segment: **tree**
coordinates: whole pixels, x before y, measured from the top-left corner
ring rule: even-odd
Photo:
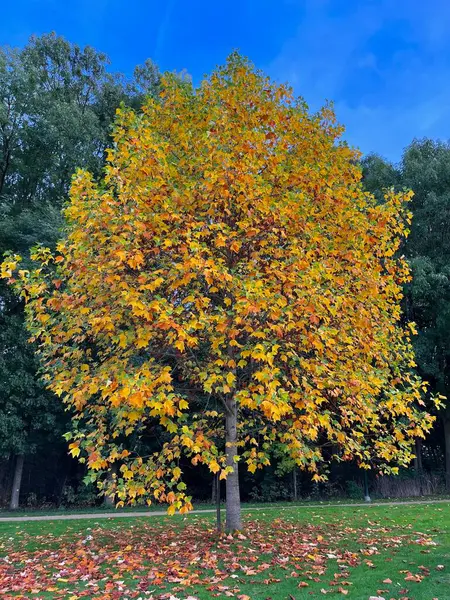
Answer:
[[[128,83],[119,75],[106,73],[108,58],[90,47],[81,48],[54,34],[33,37],[23,49],[0,48],[0,254],[9,249],[25,256],[38,240],[54,249],[62,226],[61,206],[67,198],[71,177],[77,167],[83,167],[99,175],[103,166],[115,110],[123,101],[138,106],[147,94],[158,94],[158,69],[150,60],[137,69],[136,76]],[[47,440],[56,442],[66,427],[67,420],[56,397],[46,390],[36,373],[37,361],[23,325],[23,304],[3,283],[0,287],[0,432],[0,454],[2,458],[17,456],[16,494],[11,506],[16,507],[20,487],[22,456],[36,452]]]
[[[411,207],[413,215],[410,235],[401,247],[411,267],[412,279],[405,287],[404,311],[407,317],[417,323],[419,335],[414,339],[414,343],[419,372],[428,380],[435,392],[448,396],[450,391],[450,238],[448,234],[450,225],[450,144],[425,139],[414,141],[406,148],[399,165],[395,167],[378,157],[370,156],[363,161],[364,183],[368,190],[380,196],[386,188],[394,186],[398,189],[406,187],[414,191]],[[447,401],[440,412],[444,428],[446,463],[446,485],[450,491],[450,406]]]
[[[389,193],[382,205],[362,190],[355,152],[338,140],[341,131],[329,106],[315,115],[284,86],[275,85],[236,54],[195,90],[171,76],[163,77],[161,102],[149,98],[140,114],[123,108],[118,114],[104,178],[98,184],[87,171],[78,171],[73,181],[69,204],[65,210],[66,234],[54,254],[41,246],[34,251],[35,269],[18,269],[19,257],[12,255],[3,262],[3,275],[27,298],[27,322],[33,340],[37,340],[47,383],[76,412],[70,449],[88,463],[93,479],[122,502],[145,498],[169,502],[169,513],[191,509],[180,465],[184,456],[226,479],[227,530],[241,529],[238,464],[254,472],[268,463],[272,445],[278,441],[290,457],[318,481],[325,477],[323,466],[331,454],[340,460],[356,459],[364,469],[374,464],[387,473],[410,462],[413,439],[428,432],[434,419],[421,409],[423,383],[410,371],[414,363],[409,330],[400,323],[401,284],[409,278],[405,262],[394,257],[410,214],[403,208],[410,195]],[[127,443],[128,437],[154,432],[155,422],[165,428],[157,451],[145,457]],[[113,463],[120,463],[118,477],[105,477]]]

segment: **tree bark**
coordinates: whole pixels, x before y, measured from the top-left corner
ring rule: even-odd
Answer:
[[[216,527],[218,532],[221,532],[222,528],[221,521],[221,507],[220,484],[220,478],[218,472],[214,477],[215,498],[216,506]]]
[[[212,480],[212,485],[211,502],[214,506],[216,503],[216,491],[217,487],[216,476],[214,473]]]
[[[415,452],[414,467],[415,471],[419,484],[419,493],[421,497],[423,494],[423,476],[422,453],[422,440],[419,438],[415,438]]]
[[[233,468],[233,472],[228,474],[226,481],[226,531],[231,532],[242,530],[238,464],[236,464],[233,457],[238,454],[237,447],[237,404],[234,398],[227,398],[226,403],[226,465]]]
[[[420,438],[416,438],[415,441],[415,452],[414,467],[416,471],[416,472],[420,477],[422,474],[423,467],[422,464],[422,441]]]
[[[6,506],[10,498],[11,476],[10,472],[11,470],[11,461],[9,457],[0,461],[0,507]]]
[[[445,414],[443,418],[444,431],[445,445],[445,454],[446,476],[446,490],[450,492],[450,415]]]
[[[21,454],[16,456],[14,475],[11,497],[10,504],[10,510],[17,510],[19,507],[19,503],[20,491],[22,480],[23,469],[24,463],[24,456],[25,455]]]

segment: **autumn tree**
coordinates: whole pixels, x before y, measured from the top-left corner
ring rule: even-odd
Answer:
[[[17,256],[6,257],[2,272],[27,298],[28,328],[38,343],[47,385],[75,411],[70,451],[86,460],[99,487],[126,503],[142,498],[169,502],[169,512],[190,510],[191,502],[182,479],[182,457],[203,464],[226,480],[227,530],[241,529],[238,464],[252,472],[268,464],[271,447],[276,441],[301,469],[309,470],[316,481],[325,477],[323,466],[330,456],[338,460],[356,459],[364,469],[376,464],[386,473],[410,462],[413,439],[429,431],[433,419],[421,409],[423,383],[410,371],[414,363],[409,331],[400,325],[401,284],[409,278],[407,265],[395,255],[410,216],[404,206],[410,195],[389,193],[383,205],[362,190],[356,152],[339,140],[342,130],[328,106],[315,115],[285,86],[273,83],[236,54],[195,89],[168,75],[163,79],[160,102],[149,98],[140,114],[123,108],[118,114],[104,178],[98,183],[87,171],[76,172],[65,213],[67,233],[54,254],[41,246],[34,251],[35,270],[20,270]],[[131,436],[151,435],[156,423],[165,428],[156,451],[144,456],[126,441]],[[105,476],[115,462],[120,466],[116,477]]]

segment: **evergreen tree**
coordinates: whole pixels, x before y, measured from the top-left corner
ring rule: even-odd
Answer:
[[[436,392],[450,397],[450,144],[425,139],[413,141],[406,149],[399,165],[395,166],[377,156],[372,155],[364,159],[363,166],[365,188],[381,197],[384,188],[393,186],[398,189],[407,188],[415,192],[410,206],[413,213],[411,232],[402,249],[411,266],[413,279],[406,287],[404,308],[407,318],[417,323],[419,333],[414,342],[418,367],[423,377],[429,381]],[[446,486],[450,490],[450,402],[448,401],[440,413],[444,427],[446,455]]]

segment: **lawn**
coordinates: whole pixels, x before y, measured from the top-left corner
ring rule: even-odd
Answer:
[[[399,600],[449,600],[450,594],[450,504],[349,507],[288,507],[245,512],[245,529],[241,535],[219,537],[214,530],[212,514],[164,517],[6,523],[0,523],[0,598],[5,599],[53,599],[68,600],[89,599],[118,600],[135,599],[205,599],[234,597],[240,600],[298,600],[314,598],[368,600],[371,596]]]

